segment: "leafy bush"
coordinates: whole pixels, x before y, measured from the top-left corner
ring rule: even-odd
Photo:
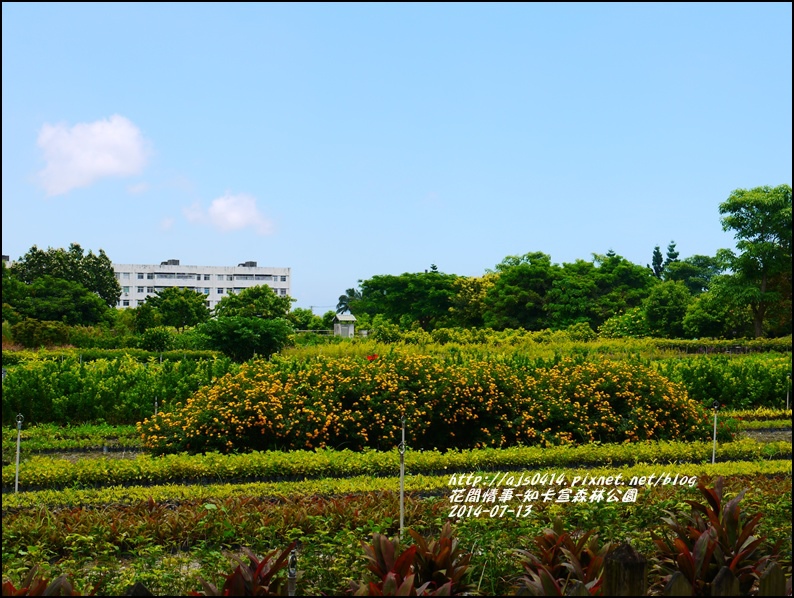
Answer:
[[[398,441],[400,417],[406,416],[411,422],[412,446],[423,449],[497,447],[519,444],[561,444],[592,441],[613,442],[669,438],[690,439],[709,438],[708,415],[681,388],[644,366],[601,359],[575,362],[567,357],[551,367],[530,367],[519,361],[504,363],[472,359],[461,362],[395,351],[389,355],[354,358],[319,358],[313,361],[283,360],[245,364],[237,375],[224,378],[213,386],[201,389],[185,403],[142,423],[148,446],[159,451],[250,450],[321,448],[330,445],[355,449],[393,447]]]
[[[143,350],[155,352],[162,352],[167,351],[173,348],[175,335],[167,327],[160,326],[146,329],[140,337],[139,346]]]
[[[43,346],[65,345],[69,339],[69,326],[63,322],[51,321],[44,321],[28,318],[26,318],[11,327],[11,333],[14,341],[28,348],[35,348]]]

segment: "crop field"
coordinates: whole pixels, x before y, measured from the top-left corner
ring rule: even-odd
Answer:
[[[414,590],[488,595],[582,591],[600,593],[603,558],[626,542],[648,561],[648,594],[660,594],[677,570],[700,595],[708,592],[723,564],[729,564],[742,593],[758,592],[758,580],[775,562],[785,577],[791,577],[791,410],[785,410],[792,353],[693,354],[624,342],[497,347],[480,343],[379,345],[370,341],[290,350],[272,359],[237,365],[217,359],[175,361],[139,360],[131,357],[31,359],[9,365],[3,385],[3,593],[62,576],[80,594],[121,595],[137,582],[156,595],[212,594],[246,579],[240,571],[263,558],[273,575],[256,579],[271,592],[286,590],[290,563],[297,571],[297,595],[373,594]],[[400,538],[400,445],[405,421],[403,532]],[[23,414],[17,480],[15,414]],[[697,559],[697,569],[681,569],[682,554]],[[678,532],[691,527],[687,541]]]

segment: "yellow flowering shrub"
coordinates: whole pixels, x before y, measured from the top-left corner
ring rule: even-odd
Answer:
[[[454,360],[428,355],[395,351],[385,356],[318,357],[311,360],[286,360],[246,363],[235,376],[230,374],[201,389],[185,402],[138,424],[146,446],[158,452],[222,450],[282,450],[328,448],[360,450],[364,448],[393,449],[401,440],[401,417],[407,418],[407,444],[414,449],[471,448],[677,438],[707,438],[708,428],[702,408],[687,398],[686,391],[645,367],[601,359],[576,363],[569,359],[535,368],[512,362],[472,358]]]

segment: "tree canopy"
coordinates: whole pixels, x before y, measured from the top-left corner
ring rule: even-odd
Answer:
[[[229,294],[222,298],[216,306],[214,312],[217,317],[253,317],[267,319],[287,317],[293,300],[288,296],[278,296],[273,289],[267,285],[259,285],[244,289],[238,293]]]
[[[776,304],[788,302],[790,308],[791,294],[792,255],[791,251],[792,233],[792,191],[790,185],[781,185],[774,188],[768,186],[758,187],[748,190],[736,188],[719,207],[723,229],[733,231],[738,252],[721,249],[718,255],[732,275],[725,282],[730,288],[730,292],[751,308],[754,319],[754,333],[757,338],[764,335],[764,323],[769,309]],[[788,326],[790,334],[790,316]]]
[[[11,266],[11,273],[22,282],[29,284],[42,277],[46,276],[78,283],[88,290],[98,295],[108,307],[115,307],[121,295],[121,288],[115,277],[112,262],[101,248],[97,255],[90,251],[86,254],[79,244],[72,243],[67,250],[50,248],[45,251],[34,245],[29,251]]]
[[[161,323],[167,326],[172,326],[180,330],[207,321],[211,315],[206,303],[206,296],[191,289],[184,289],[176,287],[169,287],[146,299],[146,303],[151,305],[159,315]]]

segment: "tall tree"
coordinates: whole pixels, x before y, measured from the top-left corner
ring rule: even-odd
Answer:
[[[183,289],[176,287],[169,287],[152,296],[148,297],[146,302],[152,305],[159,315],[162,323],[167,326],[173,326],[180,330],[207,321],[210,316],[210,311],[205,302],[205,295],[190,289]]]
[[[652,260],[650,267],[655,277],[661,280],[664,268],[664,259],[659,246],[657,245],[653,249]]]
[[[679,252],[676,249],[676,243],[672,240],[668,245],[666,253],[666,257],[663,265],[663,269],[666,269],[670,264],[678,261]]]
[[[547,327],[546,309],[546,294],[552,286],[557,266],[553,266],[549,255],[539,252],[531,252],[521,256],[508,256],[495,268],[499,275],[493,286],[487,290],[485,301],[486,310],[484,316],[484,322],[487,327],[498,329],[513,328],[524,328],[530,330],[539,330]]]
[[[691,294],[687,287],[681,282],[666,281],[653,287],[644,303],[645,318],[653,336],[669,338],[682,338],[684,334],[684,318],[687,312],[687,308],[691,300]]]
[[[417,322],[424,330],[430,330],[447,322],[455,291],[454,282],[457,276],[436,271],[419,273],[404,273],[398,276],[390,275],[377,275],[361,282],[361,298],[355,302],[355,310],[372,317],[380,315],[392,322]]]
[[[214,314],[218,317],[253,317],[265,319],[286,318],[289,312],[293,299],[288,296],[277,295],[273,289],[267,285],[260,285],[244,289],[238,293],[230,294],[222,298],[215,308]]]
[[[684,283],[693,295],[697,295],[707,291],[713,278],[722,273],[722,268],[720,262],[717,258],[703,255],[694,255],[682,260],[670,263],[665,270],[664,277],[664,281],[680,281]]]
[[[361,292],[355,288],[350,288],[346,290],[344,294],[339,297],[336,309],[336,314],[351,313],[356,302],[361,299]]]
[[[754,334],[756,338],[764,336],[764,322],[770,308],[791,299],[792,255],[791,249],[792,235],[792,191],[790,185],[782,185],[773,188],[768,186],[758,187],[749,190],[735,189],[726,201],[719,205],[723,230],[733,230],[738,253],[724,249],[717,254],[733,274],[726,282],[730,288],[730,292],[751,308],[754,320]],[[792,330],[789,321],[788,334]]]
[[[12,274],[23,282],[29,284],[44,276],[49,276],[78,283],[101,298],[108,307],[115,307],[121,295],[121,288],[115,277],[112,262],[101,248],[96,255],[90,250],[87,255],[79,244],[72,243],[67,250],[49,248],[45,251],[38,249],[35,245],[11,267]]]

